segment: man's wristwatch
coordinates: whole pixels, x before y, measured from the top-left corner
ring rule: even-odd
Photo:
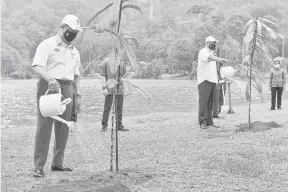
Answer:
[[[102,90],[105,90],[106,88],[107,87],[102,87]]]

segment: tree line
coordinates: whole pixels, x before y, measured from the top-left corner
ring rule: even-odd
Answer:
[[[181,0],[151,0],[149,5],[146,1],[130,0],[136,2],[142,10],[143,14],[133,10],[123,10],[123,21],[121,32],[136,38],[140,46],[134,46],[136,55],[139,59],[143,69],[139,78],[158,78],[164,73],[196,76],[198,51],[204,46],[205,37],[212,35],[219,40],[218,55],[228,59],[231,65],[237,68],[244,65],[242,50],[243,38],[242,29],[249,19],[259,16],[264,17],[278,24],[278,28],[273,28],[277,33],[287,36],[288,32],[288,2],[284,0],[267,1],[257,0]],[[28,79],[31,75],[28,70],[33,59],[37,45],[43,40],[54,35],[58,31],[61,20],[67,14],[73,14],[79,17],[83,27],[93,15],[108,4],[107,0],[24,0],[20,2],[16,0],[3,0],[2,5],[2,24],[1,31],[2,35],[1,54],[1,77],[20,76]],[[83,69],[85,69],[84,76],[95,75],[99,70],[103,57],[111,50],[112,41],[108,34],[98,34],[86,29],[85,34],[78,36],[75,45],[80,52]],[[278,38],[271,43],[275,48],[272,56],[288,56],[288,46],[287,39]],[[255,60],[259,70],[268,71],[266,64],[270,62],[259,57]],[[128,59],[123,59],[125,63],[129,64]],[[93,62],[89,68],[86,68],[92,60]],[[95,21],[96,26],[100,18]]]

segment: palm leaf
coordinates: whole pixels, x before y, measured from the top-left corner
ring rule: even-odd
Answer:
[[[248,21],[243,28],[242,33],[246,33],[244,32],[249,28],[247,27],[251,27],[250,26],[254,20],[255,19],[252,19]]]
[[[142,13],[141,8],[135,5],[126,5],[124,6],[123,6],[121,10],[129,8],[135,9],[136,10],[143,14],[143,11]]]
[[[151,101],[151,97],[152,98],[148,92],[142,88],[135,84],[131,83],[128,79],[122,78],[121,81],[123,82],[123,86],[125,94],[125,96],[130,96],[132,93],[134,87],[142,96],[143,96],[150,101]]]
[[[87,26],[88,26],[92,23],[95,18],[96,20],[96,16],[97,17],[106,10],[114,4],[112,3],[109,4],[105,7],[99,11],[94,15],[93,15],[91,19],[90,18],[86,25]]]
[[[262,26],[260,21],[259,20],[255,21],[257,22],[257,33],[260,34],[262,33]]]
[[[277,49],[274,45],[273,47],[273,44],[265,39],[264,39],[257,37],[257,42],[261,43],[260,44],[265,46],[265,48],[266,46],[268,51],[272,51],[273,55],[275,53],[278,53],[278,47]]]
[[[140,63],[137,58],[131,46],[125,41],[124,40],[124,44],[126,51],[126,53],[130,61],[134,71],[135,71],[136,74],[140,74],[141,72],[141,68]]]
[[[258,93],[262,93],[262,83],[260,79],[255,76],[254,75],[253,82],[254,83],[252,83],[254,87],[255,87],[258,92]]]
[[[244,40],[246,44],[246,45],[250,43],[253,39],[254,35],[255,25],[253,24],[251,24],[248,29],[246,34],[244,38]]]
[[[279,25],[269,20],[262,17],[258,17],[258,19],[264,22],[266,22],[273,25],[273,26],[278,27],[279,27]]]
[[[139,47],[139,43],[136,38],[127,36],[125,35],[123,35],[123,38],[126,40],[131,40],[135,43],[137,47]]]
[[[151,99],[152,97],[146,92],[148,91],[146,91],[142,88],[138,86],[135,84],[131,83],[131,84],[135,89],[136,87],[136,89],[140,94],[141,92],[141,95],[148,99],[149,101],[153,100]]]
[[[94,15],[92,17],[87,23],[86,26],[88,26],[92,23],[95,18],[96,20],[96,16],[97,17],[106,10],[110,7],[111,7],[113,3],[111,3],[99,11]],[[81,40],[81,42],[84,35],[86,29],[84,29],[82,33]]]
[[[92,64],[96,61],[97,61],[103,58],[109,54],[110,53],[107,53],[103,54],[93,59],[83,71],[81,75],[81,77],[84,73],[91,65]]]
[[[114,4],[115,3],[111,3],[109,4],[102,9],[92,16],[86,24],[86,26],[88,26],[102,13]],[[101,22],[100,20],[99,26],[105,27],[104,26],[104,25],[107,21],[109,18],[109,16],[105,17]],[[82,40],[86,30],[86,29],[85,27],[82,33],[81,40],[82,43]],[[113,33],[113,32],[107,29],[104,30],[111,33]],[[130,0],[123,0],[123,3],[128,1]]]
[[[263,51],[262,48],[260,48],[257,46],[255,50],[258,52],[259,56],[260,56],[265,59],[266,58],[270,61],[272,61],[272,56],[270,54]]]
[[[277,35],[275,31],[263,23],[260,24],[262,25],[265,30],[266,28],[267,33],[268,31],[269,37],[270,37],[274,39],[277,39]]]

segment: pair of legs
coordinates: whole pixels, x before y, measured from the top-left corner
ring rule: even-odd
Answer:
[[[113,94],[110,94],[105,97],[104,109],[102,119],[102,128],[106,129],[108,125],[109,116],[113,102],[114,97]],[[117,105],[117,119],[116,117],[118,129],[121,128],[122,128],[122,118],[123,110],[124,96],[122,95],[118,95],[116,99],[118,100]]]
[[[198,85],[199,97],[199,106],[198,121],[199,125],[203,125],[202,124],[209,126],[214,124],[213,121],[213,115],[212,117],[213,111],[213,102],[216,86],[216,84],[208,81],[204,81]]]
[[[215,91],[213,103],[213,117],[219,117],[217,116],[221,113],[222,107],[224,103],[224,99],[225,99],[223,95],[223,91],[222,84],[219,84],[220,88],[218,90],[216,87]]]
[[[273,110],[275,109],[276,101],[276,94],[277,96],[277,108],[280,109],[281,109],[282,99],[283,87],[271,87],[271,109]]]
[[[216,88],[215,91],[213,101],[213,117],[218,117],[218,116],[221,111],[220,98],[221,92],[222,90]]]
[[[54,123],[55,138],[54,151],[52,166],[56,166],[63,167],[64,155],[66,144],[68,139],[69,129],[67,125],[53,119],[49,117],[43,117],[40,111],[39,106],[39,100],[42,95],[44,95],[48,88],[48,84],[45,80],[41,79],[38,81],[37,88],[37,128],[35,140],[34,157],[34,165],[35,171],[39,170],[43,170],[45,164],[47,159],[49,148],[53,123]],[[74,89],[72,84],[68,85],[61,85],[61,92],[64,98],[73,98]],[[60,117],[66,120],[71,121],[72,103],[71,103],[66,106],[66,110]],[[51,94],[50,90],[48,94]]]

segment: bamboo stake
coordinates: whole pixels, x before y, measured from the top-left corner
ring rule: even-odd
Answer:
[[[116,94],[115,101],[116,99],[115,106],[116,122],[116,132],[115,130],[116,136],[116,171],[120,170],[119,169],[119,165],[118,156],[119,158],[118,150],[119,146],[118,145],[118,130],[119,126],[117,122],[118,120],[117,108],[118,106],[118,99],[120,78],[121,73],[120,72],[120,64],[118,67],[118,75],[116,75],[118,84],[117,83],[116,90]],[[123,0],[120,1],[120,6],[118,20],[117,34],[119,34],[120,30],[121,19],[121,15]],[[121,63],[121,58],[120,61]],[[117,51],[119,51],[118,49]],[[117,73],[117,70],[116,71]]]
[[[110,160],[110,170],[112,173],[113,169],[113,156],[114,140],[114,134],[113,136],[114,130],[114,124],[115,108],[114,109],[115,101],[115,97],[113,98],[112,109],[112,121],[111,136],[111,145]]]

